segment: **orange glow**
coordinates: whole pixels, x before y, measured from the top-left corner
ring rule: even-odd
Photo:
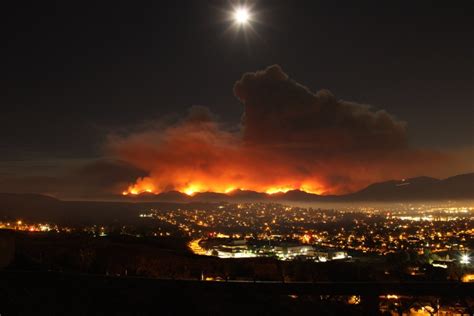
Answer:
[[[264,192],[268,194],[285,193],[292,190],[300,190],[308,193],[317,194],[321,194],[323,191],[317,183],[311,185],[307,184],[301,185],[291,185],[267,186],[254,184],[254,185],[248,183],[244,186],[240,186],[238,183],[234,184],[222,184],[216,181],[211,181],[205,185],[204,182],[191,182],[169,190],[157,190],[155,185],[152,182],[152,178],[141,178],[134,184],[129,186],[127,190],[123,191],[122,195],[126,196],[131,195],[138,195],[144,193],[152,193],[157,194],[172,190],[176,190],[189,196],[193,196],[197,193],[209,192],[222,193],[228,194],[237,190],[250,190],[260,192]]]
[[[138,195],[144,193],[159,193],[155,188],[155,186],[149,178],[142,178],[144,179],[140,179],[134,184],[129,186],[128,189],[122,192],[122,195],[126,196],[130,194],[131,195]]]
[[[320,195],[324,193],[324,190],[321,185],[316,183],[314,184],[307,184],[307,183],[300,186],[299,190],[309,193],[316,194]]]
[[[225,192],[225,193],[229,193],[236,190],[236,188],[234,187],[230,187],[226,189]]]
[[[201,186],[200,186],[196,184],[192,184],[182,189],[182,192],[186,194],[187,195],[191,196],[195,194],[195,193],[202,192],[201,190]]]
[[[332,193],[351,189],[347,187],[339,187],[340,183],[330,183],[319,169],[313,166],[302,164],[303,171],[289,167],[294,159],[283,152],[276,155],[273,149],[261,148],[243,144],[234,134],[218,130],[214,123],[204,123],[196,125],[185,125],[167,129],[164,134],[156,135],[140,135],[117,145],[116,149],[122,158],[143,170],[148,170],[149,175],[138,179],[123,191],[123,195],[138,195],[146,192],[156,194],[172,191],[178,191],[191,196],[201,192],[230,193],[236,190],[247,190],[272,194],[294,190],[299,190],[315,194]],[[161,140],[159,148],[152,144],[156,136]]]
[[[301,166],[304,171],[291,167],[293,158],[282,152],[275,153],[273,148],[262,148],[244,144],[235,134],[219,130],[215,123],[190,124],[170,128],[157,135],[140,134],[116,143],[115,149],[122,159],[141,169],[148,171],[148,176],[139,178],[126,189],[124,195],[136,195],[147,192],[156,194],[172,191],[178,191],[191,196],[202,192],[231,193],[236,190],[244,190],[260,192],[271,194],[293,190],[300,190],[315,194],[332,193],[342,190],[349,190],[345,187],[339,187],[340,183],[329,183],[323,173],[318,168],[305,164]],[[156,136],[160,140],[158,148],[154,145]]]
[[[126,196],[130,194],[133,195],[137,195],[142,193],[145,192],[144,188],[143,190],[135,185],[131,185],[133,186],[129,186],[129,188],[125,191],[122,192],[122,195]]]
[[[462,282],[474,282],[474,274],[465,274],[462,278]]]
[[[285,193],[291,190],[294,190],[294,188],[290,186],[283,186],[281,187],[271,187],[265,190],[266,193],[269,194],[281,193]]]
[[[309,244],[312,238],[312,236],[310,234],[304,234],[301,239],[302,243]]]

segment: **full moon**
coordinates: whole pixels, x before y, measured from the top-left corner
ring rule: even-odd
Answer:
[[[243,24],[247,23],[250,17],[248,10],[244,8],[238,8],[234,13],[234,17],[235,21],[239,24]]]

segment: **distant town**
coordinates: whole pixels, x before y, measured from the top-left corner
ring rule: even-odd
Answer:
[[[34,232],[86,233],[98,237],[116,233],[138,237],[179,237],[189,239],[188,248],[196,254],[230,258],[272,257],[282,260],[309,260],[317,262],[323,262],[331,260],[353,260],[353,258],[383,256],[400,251],[411,251],[421,256],[428,256],[430,263],[443,267],[454,262],[470,261],[470,252],[474,246],[474,206],[401,205],[397,208],[349,208],[338,210],[295,207],[279,204],[251,203],[216,203],[197,206],[183,204],[177,209],[152,209],[137,211],[138,224],[128,225],[94,225],[75,227],[67,227],[52,223],[30,223],[21,219],[0,222],[0,228]]]

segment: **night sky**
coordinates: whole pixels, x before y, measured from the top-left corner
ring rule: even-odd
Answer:
[[[72,197],[75,186],[61,193],[65,175],[91,173],[100,175],[92,181],[105,187],[117,182],[126,182],[147,174],[148,170],[129,165],[111,166],[101,160],[112,156],[106,147],[111,134],[125,134],[151,121],[185,116],[192,105],[206,106],[222,122],[238,126],[244,109],[233,91],[234,84],[245,72],[253,72],[277,64],[293,79],[312,90],[328,89],[339,99],[372,105],[376,109],[384,109],[397,119],[407,122],[408,143],[421,149],[473,153],[474,117],[473,5],[471,1],[442,2],[432,1],[249,1],[255,21],[250,24],[256,32],[237,30],[228,19],[234,2],[196,0],[192,1],[119,1],[113,2],[57,1],[15,2],[1,9],[2,26],[0,116],[1,145],[0,150],[0,191],[31,191]],[[87,178],[76,181],[79,186],[92,180]],[[92,196],[88,190],[76,196]]]

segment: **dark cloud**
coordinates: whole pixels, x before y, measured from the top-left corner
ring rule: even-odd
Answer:
[[[146,172],[137,168],[130,164],[123,161],[112,159],[99,159],[91,162],[77,168],[71,172],[71,176],[76,179],[82,184],[91,186],[100,190],[101,191],[108,188],[114,187],[117,189],[125,184],[138,178],[146,175]]]
[[[367,150],[386,148],[395,149],[406,146],[407,137],[404,122],[399,121],[383,110],[374,111],[370,106],[339,100],[329,90],[321,90],[316,93],[290,79],[277,64],[262,71],[244,74],[240,80],[234,85],[234,92],[236,96],[244,105],[244,114],[242,120],[245,141],[262,145],[271,144],[298,146],[305,148],[311,147],[317,150],[338,150],[342,151]]]

